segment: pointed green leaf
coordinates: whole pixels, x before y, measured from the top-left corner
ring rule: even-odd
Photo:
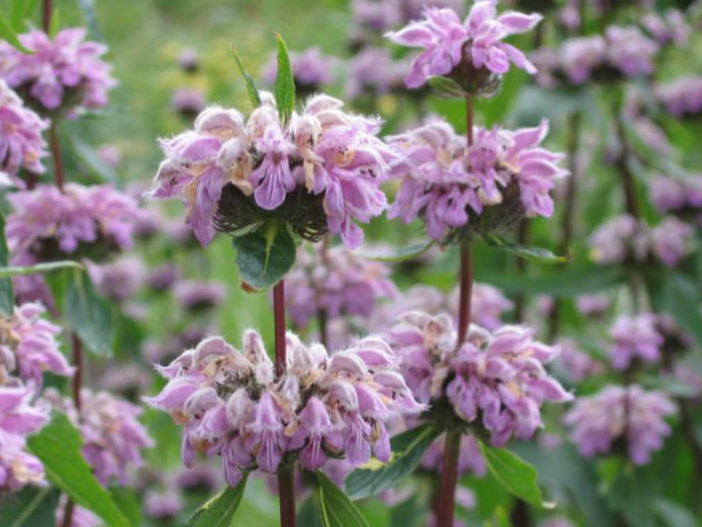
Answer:
[[[89,351],[96,355],[104,357],[111,356],[113,339],[112,310],[109,301],[97,294],[87,274],[76,270],[68,275],[68,282],[64,296],[63,311],[70,326],[78,335]]]
[[[286,226],[277,222],[269,222],[257,230],[232,240],[237,252],[237,263],[242,280],[255,289],[267,289],[280,281],[295,262],[296,249],[294,241]]]
[[[551,509],[555,507],[554,503],[543,501],[542,494],[538,482],[538,474],[535,468],[512,452],[504,448],[496,448],[479,441],[480,447],[490,472],[502,486],[515,496],[536,507]]]
[[[256,108],[261,105],[261,101],[258,90],[255,85],[254,81],[244,68],[243,64],[236,50],[232,46],[232,53],[238,68],[245,81],[248,96],[253,107]]]
[[[358,252],[361,256],[370,260],[391,263],[415,259],[420,256],[434,245],[435,241],[430,239],[410,245],[409,246],[393,251],[385,251],[381,250],[377,251],[364,251],[362,250]]]
[[[532,261],[541,263],[556,264],[564,263],[568,261],[568,257],[555,255],[554,253],[547,249],[523,245],[511,242],[493,234],[489,234],[484,236],[485,241],[489,246],[501,249],[512,254],[517,257]]]
[[[278,51],[277,58],[277,74],[275,84],[275,96],[277,108],[282,120],[286,123],[292,114],[295,102],[295,90],[294,75],[287,48],[285,43],[280,34],[276,34]]]
[[[14,300],[12,282],[9,277],[3,277],[0,281],[0,310],[3,314],[8,315],[12,313],[14,304]],[[0,212],[0,266],[5,267],[7,266],[9,258],[9,252],[6,241],[5,230],[5,220],[4,215]]]
[[[356,506],[343,491],[336,486],[323,472],[317,470],[317,475],[319,487],[319,492],[320,510],[322,518],[322,524],[326,527],[369,527],[368,523]]]
[[[468,95],[462,87],[452,79],[444,76],[433,76],[428,79],[428,83],[437,95],[441,97],[453,98],[458,97],[464,97]]]
[[[10,22],[4,17],[3,13],[0,12],[0,38],[5,40],[11,45],[23,53],[30,54],[34,52],[24,47],[19,40],[16,32],[11,26]]]
[[[352,472],[345,481],[345,490],[351,499],[360,499],[375,495],[393,486],[396,482],[412,473],[419,464],[425,452],[436,438],[440,435],[441,431],[430,424],[426,424],[392,437],[391,444],[392,454],[389,462],[381,465],[377,468],[360,468]]]
[[[75,503],[92,511],[105,521],[109,527],[129,527],[130,523],[116,505],[108,491],[102,487],[95,477],[91,468],[81,454],[82,442],[80,434],[73,426],[64,414],[55,413],[50,423],[28,439],[29,450],[40,459],[44,466],[47,477],[51,483],[66,493]]]
[[[67,260],[65,261],[59,261],[43,263],[30,266],[10,267],[0,267],[0,278],[5,278],[15,276],[19,276],[49,272],[67,268],[71,268],[75,269],[84,270],[84,266],[78,262]]]
[[[245,475],[236,487],[228,487],[219,494],[204,504],[193,516],[188,523],[188,527],[228,527],[233,525],[234,516],[241,502],[243,497],[248,475]]]
[[[27,486],[18,492],[4,495],[0,497],[0,525],[8,527],[28,527],[46,525],[53,525],[55,521],[55,511],[57,507],[60,494],[58,490],[48,487],[37,487]]]
[[[108,182],[115,183],[118,179],[115,170],[102,161],[91,146],[87,144],[74,135],[70,135],[68,143],[72,151],[76,158],[91,175],[96,176],[97,182],[101,183]]]
[[[26,8],[27,0],[11,0],[8,11],[8,22],[10,26],[15,32],[20,33],[24,31],[25,27],[25,20],[27,17]]]
[[[662,520],[667,527],[694,527],[700,524],[692,512],[684,506],[666,498],[661,497],[654,499],[653,508],[658,517]]]

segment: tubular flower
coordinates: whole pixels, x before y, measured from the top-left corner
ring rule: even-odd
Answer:
[[[657,391],[646,392],[640,386],[632,385],[627,387],[609,386],[592,396],[578,398],[574,406],[564,417],[564,423],[571,428],[571,438],[578,448],[581,455],[589,457],[610,452],[617,440],[625,440],[629,458],[635,465],[644,465],[650,462],[652,453],[662,448],[664,437],[670,435],[671,429],[664,420],[666,416],[676,413],[676,408],[666,395]]]
[[[590,237],[591,257],[596,263],[645,263],[649,261],[657,261],[668,267],[674,267],[687,255],[693,232],[693,228],[674,217],[665,217],[657,226],[650,228],[642,221],[628,215],[622,215],[609,220],[598,228]]]
[[[367,222],[386,208],[386,198],[379,186],[389,169],[388,163],[396,156],[376,136],[381,124],[379,120],[347,113],[342,110],[342,102],[326,95],[317,95],[309,99],[301,113],[294,113],[287,125],[281,123],[271,97],[263,93],[263,103],[253,111],[246,123],[238,110],[211,107],[203,111],[195,121],[195,129],[161,142],[166,156],[155,177],[153,198],[181,197],[187,204],[186,222],[204,245],[210,242],[217,228],[228,233],[274,217],[282,217],[299,234],[308,239],[317,239],[325,233],[340,234],[347,246],[357,247],[363,239],[363,232],[352,220]]]
[[[520,50],[502,40],[510,35],[529,31],[544,18],[538,14],[527,15],[510,11],[497,16],[497,0],[479,0],[473,5],[466,20],[462,23],[456,12],[451,9],[427,8],[423,20],[411,23],[399,31],[385,34],[393,42],[406,46],[424,48],[423,52],[415,59],[405,81],[408,88],[417,88],[425,84],[431,76],[448,76],[453,78],[462,86],[470,87],[469,92],[475,91],[474,83],[482,84],[484,78],[507,73],[512,63],[519,68],[533,74],[537,70]]]
[[[23,386],[19,381],[13,379],[0,384],[0,492],[8,491],[12,492],[18,490],[26,485],[45,485],[45,479],[44,469],[40,460],[26,450],[26,437],[38,431],[49,419],[49,408],[32,402],[34,392],[32,388]]]
[[[610,359],[614,368],[618,370],[624,370],[630,367],[633,360],[637,358],[648,363],[660,361],[661,355],[661,349],[664,343],[664,338],[657,328],[657,316],[648,312],[634,316],[620,316],[609,331],[614,343],[610,351]]]
[[[388,213],[389,218],[399,218],[408,223],[419,217],[425,222],[428,235],[433,239],[450,241],[475,232],[489,232],[515,222],[522,217],[549,216],[553,213],[553,201],[549,193],[554,186],[555,180],[569,173],[556,165],[564,156],[549,151],[539,146],[549,130],[545,120],[536,128],[521,129],[515,132],[495,128],[491,130],[475,128],[475,143],[467,148],[465,138],[457,135],[448,123],[437,120],[410,132],[390,138],[390,142],[404,157],[393,165],[393,174],[402,178],[400,190]],[[472,232],[462,232],[467,228]]]
[[[249,329],[244,335],[243,351],[236,350],[219,337],[204,339],[196,348],[187,351],[169,365],[157,368],[168,381],[161,394],[146,400],[153,407],[170,412],[176,422],[183,425],[183,460],[186,466],[194,465],[197,452],[221,456],[225,479],[232,486],[236,485],[244,472],[258,469],[272,474],[294,454],[303,467],[312,470],[319,468],[331,457],[346,458],[354,467],[367,463],[372,453],[383,462],[389,460],[389,437],[385,422],[401,415],[417,413],[423,409],[414,399],[397,369],[397,359],[384,341],[371,337],[359,341],[354,347],[328,355],[326,349],[317,343],[307,348],[292,332],[287,335],[288,362],[286,371],[277,378],[259,333]]]
[[[86,30],[81,28],[70,28],[59,31],[52,39],[44,31],[36,30],[18,36],[20,42],[34,53],[26,55],[6,42],[0,42],[0,77],[5,79],[9,85],[42,111],[54,112],[60,110],[69,111],[100,108],[107,105],[107,91],[116,85],[116,81],[111,75],[111,67],[100,58],[108,49],[101,44],[85,40]]]
[[[80,432],[83,443],[82,454],[93,469],[98,480],[103,486],[109,486],[113,477],[121,485],[126,485],[129,480],[129,470],[140,468],[143,463],[142,450],[153,446],[153,441],[148,435],[145,427],[137,420],[142,411],[140,407],[120,399],[105,391],[95,392],[83,388],[80,393],[81,407],[79,412],[70,398],[62,398],[58,392],[52,389],[46,389],[46,398],[54,408],[65,413]]]
[[[479,424],[490,432],[493,445],[504,445],[512,435],[519,439],[530,439],[541,425],[540,407],[544,401],[563,402],[572,400],[572,395],[564,390],[561,385],[546,372],[543,365],[557,357],[559,350],[533,340],[534,331],[524,326],[504,326],[492,332],[476,326],[471,326],[465,343],[456,348],[457,335],[449,315],[432,316],[416,311],[403,315],[389,333],[389,342],[400,359],[402,373],[419,402],[436,404],[445,400],[461,422]]]
[[[291,318],[298,327],[305,327],[321,310],[330,318],[335,318],[345,315],[367,317],[371,315],[378,300],[385,298],[392,299],[398,297],[398,292],[390,277],[391,271],[385,264],[365,259],[343,246],[337,246],[326,249],[321,247],[312,251],[302,248],[298,251],[296,266],[286,277],[286,301]]]
[[[659,102],[666,112],[676,117],[694,117],[699,115],[702,111],[702,76],[685,76],[677,79],[667,84],[658,85],[654,88],[654,92]]]
[[[5,384],[11,375],[19,377],[30,387],[37,389],[41,387],[43,379],[43,372],[48,371],[56,375],[71,376],[74,371],[59,348],[56,338],[62,330],[41,317],[45,311],[44,307],[37,303],[27,303],[20,306],[16,306],[12,315],[6,318],[0,318],[0,385]]]
[[[696,175],[690,178],[678,178],[661,176],[651,179],[649,185],[649,193],[651,201],[658,211],[662,213],[673,213],[685,218],[690,217],[698,221],[702,215],[702,175]]]
[[[41,158],[47,155],[46,143],[41,134],[48,127],[48,123],[40,118],[35,112],[24,106],[22,101],[9,87],[5,81],[0,78],[0,142],[0,173],[5,172],[19,187],[24,187],[23,182],[16,177],[20,168],[36,173],[42,173],[46,170],[41,162]]]

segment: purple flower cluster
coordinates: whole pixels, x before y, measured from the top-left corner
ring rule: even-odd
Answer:
[[[572,395],[547,373],[543,365],[557,357],[559,350],[533,340],[534,331],[524,326],[504,326],[493,332],[471,325],[466,341],[457,347],[457,336],[450,317],[446,315],[433,316],[417,311],[402,315],[398,324],[389,331],[389,341],[400,359],[402,373],[418,401],[425,404],[446,398],[458,417],[469,424],[478,421],[490,432],[492,444],[503,446],[513,435],[519,439],[530,439],[542,425],[540,407],[544,401],[563,402],[572,400]]]
[[[678,178],[662,176],[651,179],[649,185],[649,194],[651,201],[658,211],[664,213],[670,212],[680,214],[691,213],[698,216],[702,213],[702,174],[687,178]]]
[[[655,68],[654,59],[659,50],[658,44],[644,35],[639,29],[633,26],[609,26],[604,36],[598,35],[594,36],[573,38],[565,41],[559,49],[542,48],[534,52],[531,57],[539,72],[537,80],[542,85],[551,87],[561,82],[580,85],[591,79],[598,80],[611,80],[622,76],[631,77],[653,74]]]
[[[85,262],[91,279],[97,290],[103,295],[111,299],[121,302],[133,297],[143,284],[145,269],[140,259],[135,256],[126,256],[106,264],[99,265],[89,261]]]
[[[563,338],[558,340],[558,345],[561,351],[556,363],[558,369],[566,378],[572,382],[579,382],[585,380],[591,376],[600,374],[604,372],[603,365],[589,354],[581,350],[573,339]]]
[[[682,12],[677,9],[668,8],[662,16],[658,14],[654,11],[650,11],[642,18],[641,23],[645,30],[649,32],[658,43],[661,46],[672,43],[679,47],[683,48],[688,46],[691,29]]]
[[[384,95],[393,91],[404,89],[403,77],[409,68],[413,57],[394,59],[389,49],[377,47],[365,47],[351,59],[347,65],[347,76],[346,93],[349,98],[356,99],[366,94],[377,96]]]
[[[108,50],[104,45],[90,41],[85,41],[86,30],[82,28],[61,29],[52,39],[44,31],[36,30],[19,36],[20,42],[34,53],[26,55],[5,42],[0,42],[0,78],[4,78],[12,88],[38,102],[42,108],[53,112],[61,107],[65,110],[86,109],[93,109],[107,106],[107,91],[117,84],[111,75],[111,67],[100,58]]]
[[[651,260],[658,261],[669,267],[674,267],[686,256],[690,240],[693,234],[693,228],[672,216],[666,217],[655,227],[649,228],[644,222],[629,215],[621,215],[607,221],[596,230],[590,238],[591,256],[595,262],[604,264],[609,263],[641,263]]]
[[[142,412],[140,407],[120,399],[105,391],[95,392],[83,388],[80,393],[80,411],[76,409],[72,400],[68,398],[63,398],[55,389],[46,389],[46,398],[54,408],[65,413],[80,432],[83,443],[82,454],[93,469],[96,477],[102,485],[109,486],[113,477],[121,485],[126,485],[129,480],[129,470],[140,468],[143,464],[142,450],[152,447],[153,443],[145,428],[137,419]]]
[[[625,439],[628,455],[635,465],[644,465],[650,462],[652,452],[659,451],[663,444],[663,439],[672,432],[664,417],[676,413],[676,408],[664,393],[655,391],[647,392],[637,385],[632,385],[627,387],[609,386],[592,396],[578,398],[574,406],[564,417],[564,423],[572,428],[571,437],[578,447],[580,454],[589,457],[610,452],[618,439]]]
[[[576,310],[582,315],[588,317],[597,317],[602,315],[607,312],[611,304],[609,296],[605,294],[584,294],[576,297]]]
[[[205,93],[199,87],[182,87],[174,90],[171,100],[171,106],[173,110],[181,114],[185,117],[191,117],[195,116],[203,110],[206,106],[207,102]]]
[[[510,63],[533,74],[536,70],[523,53],[512,45],[504,43],[503,39],[510,35],[529,31],[544,18],[537,14],[527,15],[515,12],[507,12],[497,17],[497,0],[479,0],[473,5],[465,22],[461,22],[457,13],[451,9],[427,8],[424,13],[424,20],[413,22],[401,30],[386,35],[391,41],[405,46],[425,49],[413,62],[412,68],[404,80],[408,88],[417,88],[425,84],[431,76],[450,76],[458,74],[456,70],[469,68],[474,71],[485,71],[499,75],[507,73],[510,67]]]
[[[513,131],[496,128],[491,129],[475,128],[475,143],[466,148],[466,139],[458,135],[447,122],[436,120],[422,127],[388,139],[403,155],[402,159],[394,164],[393,173],[402,178],[400,190],[388,213],[389,218],[401,218],[406,224],[421,216],[426,224],[428,236],[441,241],[450,231],[468,226],[470,218],[482,215],[491,207],[504,203],[510,209],[503,214],[505,221],[515,222],[521,216],[550,216],[553,212],[554,204],[549,192],[553,189],[555,180],[569,173],[556,165],[564,155],[551,152],[539,146],[548,132],[548,124],[544,121],[537,127]]]
[[[18,377],[28,386],[38,389],[42,386],[44,372],[48,371],[56,375],[71,376],[74,371],[59,348],[56,338],[62,330],[41,317],[45,312],[44,307],[37,303],[27,303],[14,308],[14,312],[10,317],[0,318],[0,385],[6,384],[12,375]]]
[[[290,52],[289,57],[293,72],[296,89],[299,93],[313,93],[323,87],[333,83],[334,79],[332,72],[336,66],[337,60],[333,57],[323,55],[317,46],[308,48],[302,52]],[[277,76],[277,55],[272,55],[263,69],[262,76],[263,81],[269,85],[273,85]]]
[[[390,278],[391,271],[385,264],[365,259],[343,246],[336,246],[331,248],[320,247],[310,250],[304,247],[298,250],[295,268],[286,275],[286,302],[289,314],[296,325],[301,328],[306,326],[320,311],[324,311],[328,318],[336,318],[343,315],[370,317],[379,299],[390,299],[397,298],[399,292]]]
[[[657,318],[655,314],[649,313],[643,313],[635,316],[619,316],[610,330],[610,335],[613,340],[613,345],[610,351],[610,359],[614,368],[618,370],[625,370],[630,367],[635,358],[647,363],[658,362],[661,357],[661,348],[664,343],[664,338],[657,328]]]
[[[388,170],[388,164],[395,156],[376,136],[380,127],[380,120],[347,113],[342,110],[342,102],[326,95],[319,95],[309,98],[301,114],[294,114],[287,125],[281,123],[272,99],[264,93],[262,105],[255,109],[245,124],[239,111],[217,107],[208,108],[197,117],[194,129],[161,142],[167,158],[163,161],[155,178],[155,188],[151,195],[156,198],[182,197],[188,206],[186,220],[202,243],[208,244],[215,232],[213,221],[217,210],[224,186],[230,183],[264,212],[279,209],[290,192],[300,191],[303,198],[321,196],[326,227],[333,234],[339,233],[348,246],[357,247],[363,239],[363,232],[352,220],[366,222],[383,211],[386,205],[386,197],[378,187]]]
[[[655,94],[659,102],[668,113],[676,117],[691,116],[698,116],[702,111],[702,76],[684,76],[666,84],[657,85],[654,89]]]
[[[4,80],[0,79],[0,173],[6,173],[19,186],[23,186],[21,180],[15,178],[20,168],[36,173],[43,173],[45,169],[40,159],[46,155],[46,143],[41,134],[48,127],[48,123],[40,118],[35,112],[25,106],[20,98],[12,91]]]
[[[385,422],[402,415],[417,413],[423,409],[415,400],[397,369],[397,359],[384,341],[372,337],[361,340],[354,347],[329,355],[323,346],[316,344],[307,347],[292,333],[287,334],[287,369],[277,377],[258,332],[249,329],[243,337],[243,353],[235,349],[219,337],[209,338],[184,353],[168,366],[157,368],[169,380],[161,393],[146,402],[159,409],[170,412],[177,423],[184,425],[183,460],[186,466],[194,465],[197,452],[221,456],[225,479],[232,486],[236,485],[244,472],[258,469],[268,473],[276,473],[284,457],[298,456],[303,467],[312,470],[319,468],[331,457],[345,457],[354,467],[367,463],[372,453],[381,461],[388,461],[390,454],[389,437]]]
[[[377,33],[381,33],[405,23],[415,20],[421,16],[423,10],[428,7],[437,8],[450,8],[457,11],[462,7],[463,2],[459,0],[353,0],[351,5],[354,22],[359,26],[367,28]]]
[[[201,311],[216,307],[222,303],[227,298],[227,288],[224,283],[216,281],[205,282],[201,281],[180,281],[175,286],[173,292],[174,296],[181,307],[188,311]]]

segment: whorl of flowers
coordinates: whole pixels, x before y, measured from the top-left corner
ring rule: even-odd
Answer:
[[[282,124],[270,95],[263,94],[264,101],[249,117],[246,123],[238,110],[210,106],[196,118],[194,129],[161,142],[166,156],[155,176],[154,198],[181,197],[188,205],[186,220],[202,243],[208,244],[217,229],[229,232],[275,217],[283,217],[299,235],[309,239],[319,239],[324,233],[339,234],[348,246],[357,247],[363,239],[363,232],[353,221],[367,222],[386,208],[386,197],[378,187],[388,170],[388,164],[395,156],[376,136],[380,127],[380,120],[343,112],[341,101],[325,95],[317,95],[309,99],[301,113],[294,113],[288,124]]]
[[[36,173],[42,173],[46,170],[41,162],[41,158],[47,155],[46,144],[41,132],[48,128],[48,123],[40,118],[35,112],[25,106],[17,94],[12,91],[4,80],[0,78],[0,173],[5,173],[12,178],[20,187],[24,185],[16,177],[20,168]]]
[[[684,76],[666,84],[659,84],[654,89],[655,94],[659,102],[668,113],[676,117],[693,116],[698,116],[702,111],[702,76]]]
[[[650,228],[642,221],[628,215],[622,215],[609,220],[599,227],[590,237],[591,257],[596,263],[644,263],[648,261],[658,261],[669,267],[674,267],[687,255],[693,232],[692,227],[672,216],[666,217],[657,226]]]
[[[659,50],[658,44],[644,35],[639,29],[633,26],[622,27],[618,26],[609,26],[604,36],[599,35],[567,39],[558,50],[542,48],[534,52],[531,57],[539,72],[537,80],[540,84],[551,87],[559,83],[579,85],[584,84],[589,80],[602,81],[616,80],[624,77],[647,76],[652,74],[655,68],[654,59]]]
[[[0,383],[0,493],[16,491],[26,485],[45,485],[45,479],[44,468],[40,460],[26,450],[26,437],[38,431],[49,419],[49,408],[45,405],[40,405],[33,402],[34,392],[33,388],[25,386],[17,379],[10,379]]]
[[[193,118],[199,114],[206,107],[207,102],[206,96],[202,89],[195,87],[181,87],[174,90],[171,99],[171,108],[186,118]]]
[[[12,376],[20,377],[29,387],[36,389],[41,388],[44,371],[48,371],[56,375],[71,376],[74,371],[59,348],[59,344],[56,338],[62,330],[42,317],[45,312],[44,307],[37,303],[27,303],[20,306],[15,306],[12,316],[0,318],[0,385],[7,383]]]
[[[540,407],[544,401],[563,402],[571,400],[571,396],[542,366],[557,357],[559,349],[533,340],[534,330],[523,326],[504,326],[492,332],[474,325],[470,327],[466,341],[457,347],[457,335],[449,315],[433,316],[416,311],[403,315],[389,333],[389,342],[400,359],[401,370],[410,388],[419,402],[438,404],[445,400],[462,423],[476,424],[490,432],[491,443],[503,446],[513,435],[519,439],[530,439],[542,425]]]
[[[562,338],[558,340],[558,346],[562,350],[555,364],[560,372],[571,382],[579,382],[584,380],[591,376],[600,374],[604,372],[603,364],[595,359],[588,353],[580,349],[578,345],[574,340],[567,338]]]
[[[92,262],[86,261],[88,272],[93,283],[101,294],[111,299],[118,301],[124,301],[134,296],[143,284],[145,269],[140,259],[135,256],[125,256],[109,263],[99,265]]]
[[[6,42],[0,42],[0,77],[5,79],[10,86],[17,91],[27,100],[35,101],[38,108],[52,112],[59,110],[94,109],[106,106],[108,102],[107,91],[117,84],[111,74],[111,66],[102,60],[101,56],[108,50],[104,45],[90,41],[85,41],[86,30],[82,28],[70,28],[59,31],[52,39],[44,31],[34,30],[26,34],[19,35],[20,42],[34,53],[26,55]]]
[[[108,185],[89,186],[71,183],[65,185],[63,193],[55,185],[40,185],[31,191],[16,192],[7,197],[14,211],[7,218],[6,234],[9,248],[13,254],[30,253],[42,261],[55,258],[62,253],[71,254],[81,249],[95,249],[104,252],[106,248],[112,250],[123,250],[131,248],[134,219],[140,214],[136,201]]]
[[[618,370],[624,370],[630,367],[635,358],[648,363],[660,361],[661,355],[661,349],[664,343],[664,338],[657,328],[657,318],[655,314],[649,313],[643,313],[635,316],[619,316],[610,330],[610,335],[613,340],[613,345],[610,351],[610,359],[614,368]]]
[[[296,93],[302,95],[310,95],[317,92],[322,88],[334,82],[333,71],[337,63],[334,57],[326,56],[322,53],[319,47],[313,46],[301,52],[290,52],[289,57],[294,76]],[[277,74],[277,55],[272,55],[263,69],[262,80],[269,85],[274,85]]]
[[[661,449],[663,445],[663,438],[671,434],[671,430],[664,417],[676,413],[676,408],[664,393],[656,391],[647,392],[637,385],[632,385],[627,387],[609,386],[592,396],[577,398],[574,407],[564,416],[564,423],[572,429],[571,438],[577,446],[581,455],[589,457],[610,452],[619,440],[624,440],[629,458],[635,465],[644,465],[650,462],[652,453]]]
[[[226,284],[218,281],[188,281],[179,281],[174,287],[173,294],[180,306],[184,309],[190,311],[200,311],[216,307],[222,303],[227,298],[227,289]]]
[[[673,8],[668,8],[663,15],[659,15],[654,11],[650,11],[642,18],[641,23],[645,30],[649,32],[657,42],[661,46],[672,43],[679,47],[687,47],[691,31],[690,27],[681,11]]]
[[[316,344],[307,347],[292,333],[287,334],[287,369],[277,377],[258,332],[249,329],[244,335],[242,353],[218,337],[209,338],[184,353],[168,366],[157,368],[169,380],[161,393],[147,402],[157,408],[170,412],[176,422],[185,426],[183,438],[183,460],[186,466],[194,465],[197,452],[221,456],[224,475],[229,485],[236,485],[244,472],[257,469],[274,474],[281,464],[298,457],[303,467],[312,470],[319,468],[330,458],[345,458],[356,467],[366,463],[373,452],[380,461],[388,461],[390,454],[389,435],[384,422],[401,415],[418,413],[422,408],[415,400],[397,369],[397,359],[383,340],[371,337],[359,341],[354,347],[329,355],[323,346]]]
[[[427,8],[423,20],[411,23],[403,29],[385,35],[394,42],[405,46],[424,48],[423,52],[415,59],[405,81],[409,88],[421,87],[431,76],[449,76],[470,93],[491,92],[494,88],[494,75],[502,75],[509,71],[510,63],[532,74],[537,70],[521,51],[502,40],[510,35],[529,31],[544,18],[538,14],[527,15],[510,11],[497,16],[497,0],[481,0],[474,3],[466,20],[462,23],[456,12],[451,9]]]
[[[286,300],[288,311],[294,323],[299,327],[305,327],[320,311],[324,311],[328,318],[336,318],[343,315],[370,317],[379,299],[392,299],[398,296],[397,288],[390,278],[391,272],[387,265],[366,259],[341,245],[328,248],[320,247],[311,251],[304,247],[298,250],[295,268],[286,275]]]
[[[671,212],[683,217],[690,216],[699,221],[702,211],[702,173],[689,178],[679,178],[660,176],[651,179],[649,183],[649,195],[651,201],[658,211],[664,213]]]
[[[576,310],[582,315],[588,317],[597,317],[602,315],[608,311],[611,303],[609,296],[605,294],[584,294],[578,296],[576,299]]]
[[[81,410],[77,411],[71,398],[62,398],[58,392],[52,389],[46,389],[46,398],[54,408],[65,413],[81,434],[83,445],[82,454],[93,469],[96,477],[104,486],[109,486],[113,477],[121,485],[126,485],[129,481],[130,470],[139,468],[143,465],[142,450],[152,447],[153,443],[145,428],[137,419],[143,411],[140,407],[118,398],[106,391],[94,392],[84,387],[80,393]]]
[[[389,218],[399,218],[408,223],[419,217],[425,222],[428,235],[437,240],[464,236],[507,227],[523,217],[551,216],[554,206],[550,193],[557,179],[569,173],[556,165],[565,156],[547,150],[539,146],[548,132],[548,123],[544,121],[537,127],[513,131],[496,128],[490,129],[474,128],[474,144],[466,148],[466,138],[456,134],[449,124],[440,119],[406,133],[389,138],[389,142],[404,156],[394,164],[393,173],[402,179],[400,190],[388,213]]]
[[[365,28],[376,33],[380,33],[415,20],[421,16],[424,9],[428,7],[435,8],[450,8],[456,11],[462,8],[463,1],[459,0],[353,0],[351,4],[352,15],[354,23],[361,29]]]
[[[393,58],[390,50],[386,48],[374,47],[365,47],[350,59],[347,65],[346,93],[348,97],[356,99],[368,94],[375,96],[383,95],[395,91],[404,90],[403,80],[405,73],[410,66],[411,57],[397,59]]]

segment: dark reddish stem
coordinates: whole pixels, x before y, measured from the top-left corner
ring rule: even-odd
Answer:
[[[466,106],[466,132],[467,146],[472,146],[474,142],[473,131],[474,110],[473,109],[473,100],[471,96],[466,96],[465,100]]]
[[[44,0],[43,5],[42,27],[45,33],[48,33],[51,25],[52,11],[52,0]]]
[[[285,334],[286,330],[285,315],[285,304],[284,281],[282,280],[274,286],[273,293],[274,315],[275,347],[275,367],[277,376],[281,376],[285,372],[287,363]]]
[[[278,474],[279,500],[280,508],[280,523],[281,527],[296,527],[295,491],[294,486],[294,466],[290,464],[281,467]]]
[[[461,346],[466,338],[470,324],[471,312],[471,304],[473,280],[473,264],[470,244],[466,242],[460,246],[460,296],[457,347]]]
[[[446,435],[442,460],[442,470],[441,479],[439,485],[439,490],[437,512],[437,527],[453,527],[454,523],[455,501],[455,494],[458,477],[458,461],[460,452],[461,434],[459,431],[449,431]]]
[[[82,386],[83,360],[82,343],[79,337],[75,332],[72,336],[73,360],[75,368],[75,373],[73,377],[72,390],[74,403],[77,411],[80,412],[81,408],[81,404],[80,393]]]
[[[62,527],[72,527],[72,521],[74,506],[74,502],[68,498],[64,511],[64,516],[63,520],[61,524]]]
[[[61,154],[56,129],[56,125],[52,122],[49,132],[49,137],[55,174],[56,185],[62,193],[64,189],[64,177]]]
[[[328,317],[326,309],[318,309],[317,314],[317,319],[319,335],[319,340],[322,345],[326,348],[328,347]]]

